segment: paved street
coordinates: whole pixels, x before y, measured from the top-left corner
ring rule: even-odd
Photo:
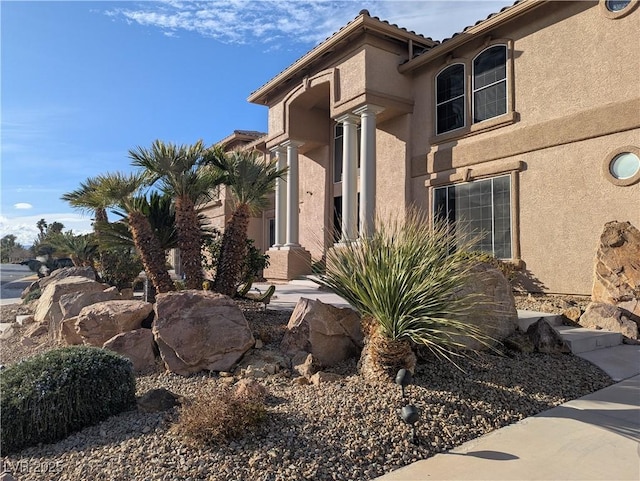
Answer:
[[[34,275],[27,266],[8,264],[0,264],[0,304],[8,304],[18,302],[20,299],[20,295],[24,289],[30,285],[33,280],[31,279],[24,281],[25,277],[30,277]]]

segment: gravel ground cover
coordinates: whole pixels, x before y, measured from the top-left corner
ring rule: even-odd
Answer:
[[[340,382],[317,385],[297,385],[286,371],[261,381],[268,390],[268,416],[257,434],[210,448],[195,448],[167,430],[178,415],[178,410],[150,414],[133,411],[115,416],[100,424],[83,430],[58,443],[30,448],[2,459],[3,468],[12,471],[18,480],[304,480],[367,480],[448,449],[493,430],[612,384],[609,377],[590,363],[572,355],[525,354],[508,352],[503,356],[485,355],[459,360],[462,371],[445,362],[434,359],[423,359],[416,370],[415,383],[407,388],[407,399],[422,412],[417,427],[418,445],[411,444],[410,429],[399,419],[399,409],[403,404],[400,388],[392,384],[367,384],[358,377],[355,360],[331,370],[344,376]],[[207,385],[226,386],[228,379],[202,374],[186,378],[162,372],[151,372],[137,377],[138,395],[154,387],[162,387],[192,399]],[[248,304],[242,306],[253,330],[269,347],[278,345],[290,313],[285,311],[268,311]],[[0,343],[3,363],[7,364],[38,351],[51,348],[42,338],[27,347],[16,341]],[[11,356],[5,357],[7,346]]]

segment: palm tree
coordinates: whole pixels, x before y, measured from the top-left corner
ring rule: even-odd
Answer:
[[[65,254],[69,256],[76,267],[93,267],[94,263],[94,258],[98,250],[98,246],[94,234],[74,235],[72,231],[58,234],[52,237],[51,242],[52,244],[60,254]]]
[[[141,196],[135,200],[141,211],[148,220],[160,244],[161,248],[165,251],[178,247],[178,242],[173,201],[170,196],[155,191],[150,193],[148,197]],[[127,211],[114,209],[114,213],[122,218],[116,222],[102,222],[96,223],[96,231],[100,234],[103,244],[109,248],[135,247],[132,233],[129,224]]]
[[[245,258],[247,254],[247,234],[249,218],[264,209],[267,203],[267,195],[274,190],[276,179],[284,175],[287,169],[277,170],[276,160],[264,161],[259,158],[259,153],[255,151],[234,151],[226,153],[219,147],[215,147],[207,151],[204,160],[205,164],[214,166],[222,172],[223,176],[222,182],[229,187],[235,201],[234,209],[231,217],[225,226],[213,289],[219,292],[233,297],[240,282]]]
[[[102,273],[112,273],[115,268],[117,261],[113,253],[106,249],[101,241],[101,234],[97,228],[98,223],[108,223],[107,208],[113,207],[115,200],[107,195],[101,187],[99,180],[93,176],[80,183],[80,188],[62,195],[61,199],[67,202],[73,207],[81,211],[93,214],[94,218],[94,232],[99,248],[99,257]]]
[[[201,165],[205,147],[201,140],[189,146],[165,143],[157,139],[149,149],[138,147],[128,152],[133,165],[144,168],[147,180],[151,186],[160,180],[162,190],[175,198],[175,216],[178,240],[187,289],[202,289],[204,277],[202,266],[201,243],[201,228],[196,207],[210,199],[210,193],[220,182],[220,178],[215,170]]]
[[[118,172],[114,173],[101,175],[96,178],[104,195],[110,199],[127,213],[127,220],[136,249],[140,255],[144,268],[158,294],[174,290],[174,286],[166,267],[165,253],[148,219],[145,215],[145,207],[148,203],[145,196],[137,195],[144,184],[143,174],[125,174]]]

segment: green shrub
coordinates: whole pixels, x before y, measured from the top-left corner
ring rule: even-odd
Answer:
[[[506,262],[501,260],[486,252],[476,251],[466,251],[460,254],[466,259],[473,261],[482,262],[490,265],[500,270],[509,283],[512,284],[516,279],[518,270],[516,266],[510,262]]]
[[[75,346],[53,350],[25,360],[0,371],[0,401],[2,432],[1,430],[0,449],[5,454],[41,443],[55,442],[66,437],[70,434],[135,406],[135,382],[131,362],[123,357],[103,349],[91,347]]]
[[[41,297],[42,292],[40,288],[35,288],[34,290],[28,293],[25,297],[23,301],[25,304],[37,299]]]

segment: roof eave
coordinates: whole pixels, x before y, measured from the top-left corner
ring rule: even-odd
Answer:
[[[438,43],[428,38],[407,31],[399,35],[398,28],[370,16],[361,14],[344,27],[296,61],[257,90],[250,94],[247,100],[251,103],[262,104],[266,104],[268,95],[282,82],[322,57],[333,49],[339,44],[356,32],[361,29],[365,30],[369,29],[398,38],[403,38],[409,41],[431,47],[437,45]]]
[[[502,12],[498,13],[452,37],[426,52],[399,66],[398,71],[402,73],[410,72],[424,65],[430,61],[459,47],[473,38],[486,32],[505,22],[510,21],[524,14],[549,2],[549,0],[524,0]]]

